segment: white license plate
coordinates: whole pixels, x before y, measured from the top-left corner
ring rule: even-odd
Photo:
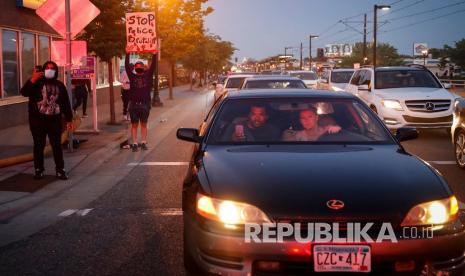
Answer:
[[[315,272],[371,272],[371,247],[364,245],[315,245],[313,248],[313,252],[314,268]]]

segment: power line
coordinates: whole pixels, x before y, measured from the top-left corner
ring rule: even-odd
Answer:
[[[413,26],[423,23],[432,21],[437,20],[444,17],[449,16],[460,13],[465,12],[465,9],[463,9],[451,13],[443,14],[443,15],[430,18],[412,23],[404,25],[388,30],[387,30],[382,33],[385,33],[399,30]]]
[[[399,11],[404,10],[408,8],[416,5],[425,1],[426,0],[417,0],[416,2],[406,5],[402,7],[400,7],[396,9],[394,9],[388,13],[377,16],[380,18],[396,12]]]
[[[440,7],[437,8],[424,11],[415,13],[402,16],[390,19],[387,20],[391,21],[399,20],[401,19],[414,16],[425,14],[441,10],[451,7],[465,4],[465,0],[461,2],[455,3]]]

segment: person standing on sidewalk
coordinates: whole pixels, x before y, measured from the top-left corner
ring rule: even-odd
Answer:
[[[63,180],[69,179],[64,167],[64,162],[63,153],[61,145],[62,123],[62,116],[66,119],[68,129],[72,129],[72,124],[73,114],[66,87],[62,82],[58,80],[58,68],[57,64],[51,61],[47,61],[42,67],[36,66],[31,78],[27,81],[21,89],[21,94],[26,97],[29,97],[29,122],[34,144],[34,148],[33,152],[35,172],[34,179],[40,179],[44,177],[44,150],[46,143],[46,136],[48,136],[50,144],[52,148],[56,169],[56,177]]]
[[[82,104],[83,116],[81,117],[85,118],[88,117],[86,112],[87,110],[87,103],[88,95],[91,89],[90,86],[89,81],[85,79],[74,79],[76,80],[72,80],[74,96],[76,100],[73,105],[73,109],[76,114],[77,112],[78,107]]]
[[[121,96],[123,104],[123,120],[128,121],[129,119],[128,112],[128,108],[130,93],[130,81],[127,74],[126,69],[121,72],[120,77],[120,81],[122,85],[121,92]],[[133,70],[133,64],[130,64],[130,68],[129,68],[132,73]]]
[[[132,126],[131,127],[132,146],[131,147],[133,152],[138,151],[137,135],[139,123],[141,127],[141,141],[140,146],[142,150],[147,150],[147,124],[151,106],[151,96],[150,94],[153,87],[153,77],[156,61],[156,56],[152,54],[152,61],[149,69],[146,69],[144,63],[140,62],[135,63],[134,68],[135,72],[134,74],[130,68],[129,58],[130,53],[126,53],[125,62],[125,70],[130,81],[130,90],[129,105],[128,109],[130,116]]]

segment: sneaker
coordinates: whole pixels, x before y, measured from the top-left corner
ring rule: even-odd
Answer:
[[[138,145],[136,144],[132,144],[132,146],[131,147],[133,152],[137,152],[138,150]]]
[[[35,170],[34,179],[39,180],[44,178],[44,170],[42,169],[37,169]]]
[[[69,178],[65,170],[63,169],[58,169],[56,172],[56,177],[59,179],[64,180],[68,180]]]
[[[147,143],[142,143],[140,146],[142,150],[148,150],[148,148],[146,144]]]

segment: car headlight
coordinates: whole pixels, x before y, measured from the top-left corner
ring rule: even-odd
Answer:
[[[223,223],[226,225],[237,225],[249,223],[261,223],[270,222],[270,221],[266,214],[256,207],[248,204],[225,200],[215,199],[201,194],[197,194],[197,205],[196,210],[198,214],[206,218]]]
[[[400,111],[403,111],[403,109],[399,101],[395,100],[383,100],[381,101],[384,107]]]
[[[459,209],[458,202],[455,196],[446,199],[433,201],[417,205],[412,208],[402,222],[401,226],[407,226],[430,225],[437,225],[444,224],[450,222],[454,220],[458,217],[458,211]]]

